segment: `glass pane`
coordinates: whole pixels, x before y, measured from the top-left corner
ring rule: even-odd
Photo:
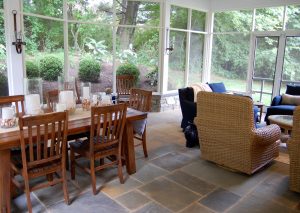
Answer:
[[[91,82],[92,84],[91,93],[99,92],[103,92],[107,88],[112,88],[113,77],[112,54],[113,56],[112,33],[112,27],[90,24],[82,24],[77,23],[73,24],[69,24],[69,54],[70,66],[68,71],[70,76],[78,77],[78,80],[82,82]]]
[[[278,37],[257,37],[256,42],[255,58],[254,67],[254,73],[252,89],[255,93],[253,97],[255,101],[259,101],[264,103],[266,105],[270,105],[272,92],[273,90],[274,76],[275,72],[277,55],[279,39]]]
[[[202,81],[203,61],[204,40],[204,35],[200,34],[192,33],[191,36],[190,56],[189,61],[189,81],[188,83],[189,85],[193,83],[198,83]]]
[[[37,14],[41,15],[54,17],[63,18],[63,0],[53,0],[49,1],[41,0],[23,0],[23,8],[24,12]]]
[[[282,30],[283,25],[283,21],[284,7],[277,7],[275,8],[269,8],[257,9],[256,12],[255,20],[256,24],[255,29],[257,31],[273,31]]]
[[[291,6],[287,6],[287,18],[286,29],[300,29],[300,5],[289,5]]]
[[[189,9],[176,6],[171,6],[170,20],[170,24],[171,28],[186,29],[187,29],[188,15],[188,10]]]
[[[280,94],[285,93],[286,89],[286,85],[291,83],[294,84],[300,84],[300,68],[299,70],[300,64],[300,37],[287,37],[286,42],[285,53],[283,71],[281,89]]]
[[[118,27],[117,44],[117,69],[120,69],[128,63],[132,64],[137,68],[139,73],[139,77],[137,83],[137,87],[146,89],[148,90],[157,91],[158,77],[159,43],[159,29],[139,28]]]
[[[215,13],[214,18],[214,32],[247,32],[251,30],[252,22],[252,11],[244,10],[240,11],[220,12]]]
[[[176,90],[180,88],[184,87],[185,70],[186,52],[186,35],[188,35],[184,32],[172,31],[170,33],[170,37],[173,41],[174,46],[174,50],[170,53],[169,58],[168,82],[168,90]]]
[[[68,0],[68,17],[70,20],[91,21],[103,23],[112,23],[113,19],[113,0],[100,0],[96,1],[94,0],[76,1],[72,0]]]
[[[0,8],[3,9],[3,0],[0,0]]]
[[[192,14],[191,29],[197,31],[205,31],[205,23],[206,13],[204,12],[193,10],[192,9]]]
[[[57,77],[63,73],[64,67],[64,51],[63,22],[50,20],[34,17],[24,16],[25,41],[26,41],[26,53],[25,57],[26,63],[26,73],[28,78],[35,77],[42,77],[44,81],[43,82],[43,87],[44,93],[50,90],[57,88]]]
[[[215,35],[214,40],[212,56],[212,69],[211,82],[224,82],[226,89],[228,90],[244,92],[246,91],[248,62],[249,54],[249,45],[250,39],[249,35],[235,34],[227,35]]]
[[[152,2],[136,1],[122,0],[124,1],[115,1],[116,3],[117,17],[117,22],[122,25],[144,25],[159,26],[160,18],[160,5],[161,4]]]
[[[8,86],[7,72],[6,59],[5,33],[4,26],[4,15],[1,11],[0,16],[0,96],[7,96],[9,95]]]

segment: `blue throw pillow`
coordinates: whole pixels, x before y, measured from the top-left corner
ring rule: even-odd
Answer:
[[[287,85],[286,94],[293,95],[300,95],[300,86],[298,85],[299,86],[291,85]]]
[[[219,82],[221,83],[210,83],[208,84],[212,90],[213,92],[218,93],[226,93],[227,91],[223,82]]]

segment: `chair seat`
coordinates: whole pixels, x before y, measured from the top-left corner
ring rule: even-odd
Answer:
[[[90,154],[90,142],[87,138],[87,140],[76,140],[75,142],[71,142],[70,145],[71,149],[72,149],[77,153],[81,155],[88,156],[89,158]],[[116,145],[111,145],[113,146],[108,146],[104,148],[98,149],[97,152],[107,155],[111,155],[116,153],[117,147]],[[98,142],[96,137],[94,137],[94,144],[105,144],[103,143],[107,140],[104,138],[103,140],[103,137],[99,137],[99,138]]]

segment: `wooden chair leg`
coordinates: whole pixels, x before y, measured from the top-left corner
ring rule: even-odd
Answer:
[[[93,194],[96,195],[97,193],[96,187],[96,183],[95,168],[95,161],[92,157],[92,159],[90,159],[90,172],[92,184]]]
[[[122,185],[124,182],[123,174],[122,165],[122,159],[120,155],[118,157],[118,174],[120,182]]]
[[[71,167],[71,179],[74,180],[75,178],[75,154],[72,148],[71,149],[70,153]]]
[[[32,213],[32,206],[31,202],[30,193],[29,183],[28,179],[26,179],[24,180],[25,184],[25,192],[27,201],[27,205],[28,211],[30,213]]]
[[[68,151],[69,153],[68,145],[67,143],[66,154],[66,169],[69,170],[69,154]]]
[[[67,180],[66,171],[64,168],[62,171],[62,177],[63,181],[62,186],[63,184],[64,199],[66,204],[68,205],[70,204],[68,191],[67,184]]]
[[[146,127],[145,129],[142,136],[142,142],[143,150],[145,158],[149,157],[148,156],[147,148],[146,141]]]

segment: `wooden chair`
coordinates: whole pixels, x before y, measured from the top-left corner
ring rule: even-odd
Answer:
[[[3,106],[12,104],[16,107],[16,111],[17,117],[20,117],[24,115],[25,114],[24,99],[24,95],[15,95],[17,96],[12,96],[0,97],[0,106]],[[21,105],[19,107],[19,103]],[[21,106],[21,109],[20,111],[20,107]]]
[[[20,118],[20,125],[21,156],[14,156],[11,165],[12,171],[16,174],[22,175],[24,180],[24,185],[19,182],[13,177],[12,182],[19,188],[21,188],[25,191],[27,200],[28,211],[32,213],[32,207],[30,197],[30,192],[43,188],[55,185],[62,182],[63,188],[65,203],[69,204],[69,199],[67,186],[66,165],[66,150],[67,140],[68,120],[68,116],[67,112],[59,112],[57,113],[53,113],[35,116],[31,116]],[[30,186],[28,181],[43,176],[48,176],[48,182],[36,184],[35,186]],[[54,179],[52,175],[58,172],[61,172],[61,177],[57,174],[58,177]]]
[[[118,96],[118,101],[120,102],[124,102],[128,103],[129,102],[130,90],[130,89],[134,87],[135,83],[135,80],[133,75],[117,75],[116,78],[116,84]]]
[[[90,136],[89,140],[82,141],[78,141],[70,143],[71,151],[71,175],[72,179],[75,179],[75,165],[81,167],[91,175],[92,186],[94,196],[97,192],[96,187],[96,179],[95,172],[114,165],[118,165],[118,175],[121,183],[124,183],[122,170],[121,147],[123,131],[125,125],[126,117],[126,108],[127,108],[125,104],[117,104],[119,105],[114,105],[99,107],[92,107],[91,112],[91,123]],[[83,167],[75,161],[76,159],[82,157],[86,158],[90,160],[90,167]],[[95,160],[100,159],[101,164],[99,166],[95,166]],[[108,163],[104,162],[104,158],[108,158],[112,161]],[[75,156],[75,153],[79,155]]]
[[[48,91],[46,95],[46,99],[47,107],[50,112],[54,112],[55,111],[54,107],[54,103],[57,102],[58,102],[58,100],[59,90],[50,90],[52,91]]]
[[[152,99],[152,91],[143,90],[141,89],[133,88],[132,90],[131,88],[129,103],[129,107],[140,111],[147,112],[151,111]],[[147,157],[148,157],[148,155],[146,143],[146,120],[144,121],[138,121],[135,123],[141,127],[141,125],[144,125],[144,130],[141,135],[135,133],[135,134],[134,138],[142,142],[134,146],[138,146],[142,145],[143,147],[144,156]]]

